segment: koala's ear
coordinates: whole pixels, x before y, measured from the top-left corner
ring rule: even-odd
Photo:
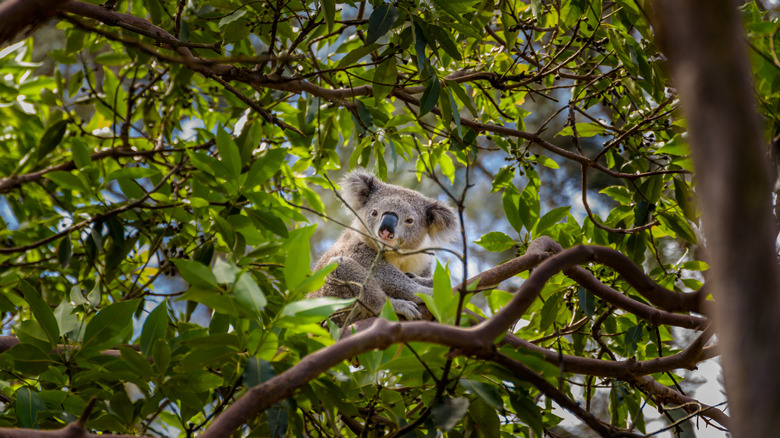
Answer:
[[[375,175],[363,169],[356,168],[345,176],[341,182],[341,195],[349,206],[356,209],[363,207],[371,195],[377,191],[382,183]]]
[[[459,229],[455,212],[450,206],[442,202],[436,201],[426,205],[426,217],[428,224],[428,232],[432,239],[442,242],[450,242],[456,240]]]

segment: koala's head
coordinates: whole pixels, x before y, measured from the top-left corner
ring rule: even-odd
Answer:
[[[341,183],[342,188],[341,195],[368,228],[367,234],[391,246],[397,246],[403,249],[418,249],[433,243],[445,243],[451,241],[456,237],[458,229],[457,218],[452,208],[445,203],[428,198],[415,191],[398,186],[384,183],[371,173],[361,169],[356,169],[345,176]],[[357,229],[363,230],[360,220],[356,220],[353,226]],[[376,242],[366,236],[365,241],[375,247]]]

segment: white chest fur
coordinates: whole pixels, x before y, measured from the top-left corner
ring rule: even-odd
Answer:
[[[419,252],[412,254],[403,254],[396,252],[385,252],[385,259],[399,269],[403,273],[411,272],[420,275],[433,263],[434,259],[432,255],[423,252]],[[425,241],[421,244],[419,248],[422,249],[429,247],[433,244],[427,235]]]

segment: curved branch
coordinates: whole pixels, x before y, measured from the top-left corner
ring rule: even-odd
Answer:
[[[580,246],[564,250],[542,263],[529,277],[522,285],[513,299],[500,311],[490,319],[490,324],[481,326],[480,330],[491,339],[495,339],[513,324],[519,316],[523,314],[537,297],[547,280],[560,271],[582,264],[595,261],[609,266],[625,277],[627,281],[639,290],[650,293],[655,299],[661,292],[658,288],[668,291],[657,285],[627,258],[618,252],[609,248],[594,246]],[[668,318],[667,321],[674,321],[698,328],[703,328],[707,323],[706,319],[692,316],[674,315],[648,307],[645,312],[653,312],[647,317],[658,318]],[[632,307],[641,311],[643,304]],[[620,303],[627,304],[621,299]]]
[[[631,359],[619,361],[606,360],[567,355],[541,347],[510,333],[505,336],[504,341],[514,347],[519,348],[542,355],[546,361],[560,366],[563,371],[573,373],[605,378],[614,378],[627,381],[646,375],[669,371],[682,368],[692,370],[702,361],[719,355],[718,347],[704,347],[712,335],[712,330],[707,330],[683,350],[673,355],[642,361]]]
[[[97,20],[111,26],[117,26],[154,39],[158,41],[169,45],[181,56],[187,59],[197,60],[189,49],[180,40],[161,28],[144,19],[131,14],[116,12],[97,5],[90,4],[75,0],[73,0],[66,4],[63,10],[70,13]]]
[[[693,312],[707,314],[708,306],[705,306],[707,294],[703,289],[699,291],[690,293],[683,293],[670,290],[659,285],[648,276],[630,259],[621,253],[611,248],[591,245],[590,250],[592,256],[591,261],[608,266],[616,271],[645,298],[653,304],[671,312]],[[569,276],[586,288],[593,287],[592,292],[596,293],[606,287],[584,268],[578,267],[563,271]]]
[[[524,255],[517,257],[481,273],[469,279],[466,283],[469,285],[479,282],[478,289],[487,289],[496,287],[503,281],[535,267],[555,253],[561,251],[562,247],[554,240],[547,236],[542,236],[530,242]],[[454,286],[452,290],[456,293],[461,290],[462,285]]]

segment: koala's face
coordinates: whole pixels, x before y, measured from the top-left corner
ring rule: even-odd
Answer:
[[[359,214],[374,237],[391,246],[396,246],[403,249],[417,249],[424,244],[428,233],[424,209],[418,199],[405,199],[401,196],[391,196],[386,197],[372,196],[362,209]]]
[[[456,216],[452,209],[444,203],[428,198],[417,192],[399,186],[383,183],[372,174],[361,170],[356,170],[347,175],[342,182],[342,195],[346,202],[358,215],[368,230],[364,230],[359,220],[352,225],[372,236],[363,238],[369,245],[376,246],[377,240],[402,249],[418,249],[429,245],[434,241],[445,242],[451,240],[458,230]]]

